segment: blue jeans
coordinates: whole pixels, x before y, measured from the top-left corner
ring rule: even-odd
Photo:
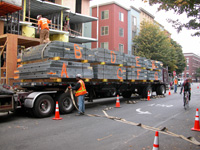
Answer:
[[[85,112],[85,104],[84,103],[85,99],[85,95],[80,95],[79,97],[78,95],[78,99],[79,111],[80,111],[83,113]],[[80,113],[81,112],[79,112],[79,113]]]
[[[174,87],[174,92],[177,93],[177,84],[175,84]]]

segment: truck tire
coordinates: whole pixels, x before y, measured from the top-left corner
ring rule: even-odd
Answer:
[[[142,98],[147,98],[148,94],[148,90],[152,96],[152,87],[150,86],[146,86],[148,87],[144,87],[143,89],[142,96],[141,94]]]
[[[54,110],[55,106],[55,103],[53,99],[50,95],[42,95],[38,97],[35,102],[34,106],[32,110],[33,110],[34,116],[41,118],[51,116],[55,109]]]
[[[123,99],[124,98],[130,98],[132,94],[132,92],[130,91],[126,91],[122,92]]]
[[[69,94],[67,93],[62,93],[62,94],[58,96],[57,100],[59,104],[59,111],[61,114],[65,114],[70,113],[73,111],[74,107],[72,100]]]
[[[166,91],[165,90],[165,86],[163,85],[159,85],[156,90],[156,94],[159,95],[164,95]]]

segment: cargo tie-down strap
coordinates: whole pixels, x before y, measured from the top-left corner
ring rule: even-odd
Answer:
[[[109,110],[110,110],[114,107],[111,107],[107,108],[103,110],[102,110],[104,114],[104,117],[103,115],[93,114],[84,114],[91,117],[102,117],[110,119],[116,121],[127,124],[140,127],[147,130],[153,131],[156,132],[154,131],[159,131],[159,133],[160,133],[171,136],[183,139],[184,140],[194,144],[200,146],[200,142],[199,142],[193,137],[186,137],[182,135],[179,135],[169,131],[168,130],[166,127],[162,128],[162,129],[149,126],[141,124],[142,123],[136,123],[131,121],[127,121],[127,120],[122,118],[111,116],[108,115],[106,111]],[[70,95],[74,105],[77,110],[81,113],[82,113],[78,108],[75,102],[73,94],[71,88],[69,91],[70,91]],[[67,88],[65,92],[68,92],[68,89]]]
[[[46,43],[41,52],[41,57],[43,61],[44,56],[44,52],[46,48],[51,42],[50,40],[48,43]]]

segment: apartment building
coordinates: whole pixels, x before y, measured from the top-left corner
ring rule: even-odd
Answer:
[[[199,67],[200,69],[200,56],[197,55],[193,53],[184,53],[184,56],[186,60],[186,65],[187,65],[183,73],[182,72],[182,77],[184,78],[188,78],[192,79],[193,82],[200,81],[200,80],[199,76],[198,78],[195,77],[196,71]]]
[[[156,22],[154,20],[155,16],[154,16],[150,13],[144,9],[140,7],[139,9],[141,13],[140,14],[140,22],[146,21],[151,23],[153,24]],[[140,27],[141,29],[141,24]]]
[[[92,6],[92,16],[95,17],[99,17],[98,22],[92,22],[92,38],[97,38],[98,42],[97,43],[93,42],[92,44],[92,48],[96,48],[99,47],[112,50],[119,51],[123,53],[128,53],[128,11],[129,9],[123,6],[116,2],[109,2],[107,3],[103,3],[98,5]]]
[[[133,56],[134,52],[134,48],[135,50],[134,45],[133,38],[137,35],[139,34],[140,30],[140,10],[134,7],[135,6],[130,6],[130,10],[128,12],[128,54],[132,54]]]

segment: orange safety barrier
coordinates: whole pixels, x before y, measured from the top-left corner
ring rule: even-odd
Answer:
[[[195,120],[194,127],[190,129],[193,131],[200,131],[199,118],[198,112],[198,108],[197,107],[196,112]]]
[[[159,132],[157,131],[156,130],[155,135],[153,147],[153,149],[151,150],[159,150]]]

